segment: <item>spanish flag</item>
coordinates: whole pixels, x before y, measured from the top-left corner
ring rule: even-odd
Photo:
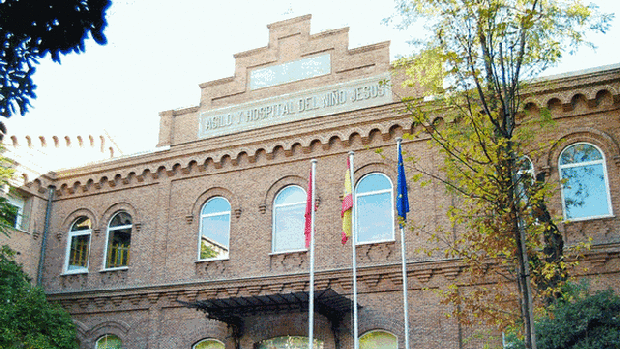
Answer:
[[[343,194],[344,198],[343,200],[341,213],[342,221],[342,244],[345,244],[351,235],[352,229],[352,217],[353,199],[352,192],[351,173],[350,162],[351,161],[347,160],[347,169],[345,177],[344,193]]]

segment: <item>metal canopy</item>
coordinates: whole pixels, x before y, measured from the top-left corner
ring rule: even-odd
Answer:
[[[302,291],[282,294],[274,294],[257,296],[218,298],[190,302],[176,301],[186,306],[203,311],[208,319],[221,321],[232,327],[235,344],[235,348],[241,349],[240,339],[244,331],[244,318],[269,314],[292,313],[300,313],[307,312],[309,308],[309,292]],[[330,321],[336,344],[336,348],[341,348],[338,334],[340,325],[346,314],[353,310],[353,301],[331,289],[326,289],[314,292],[315,312],[325,316]]]
[[[309,307],[309,293],[304,291],[290,293],[240,297],[217,298],[192,302],[180,302],[188,307],[197,309],[205,312],[208,318],[225,322],[229,324],[239,324],[243,318],[268,314],[300,312],[308,311]],[[331,321],[337,323],[343,319],[345,314],[351,311],[354,303],[348,298],[330,289],[315,291],[315,311],[320,314],[325,316]]]

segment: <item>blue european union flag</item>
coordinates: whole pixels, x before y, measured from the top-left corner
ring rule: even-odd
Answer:
[[[404,169],[401,147],[400,142],[398,145],[398,167],[397,190],[397,196],[396,203],[398,215],[404,219],[402,220],[406,220],[406,216],[409,211],[409,203],[407,190],[406,177]]]

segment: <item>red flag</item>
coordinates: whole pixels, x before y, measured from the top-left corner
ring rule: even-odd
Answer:
[[[352,227],[352,217],[353,199],[352,192],[351,175],[350,162],[351,161],[347,160],[347,170],[345,176],[345,181],[341,214],[342,220],[342,244],[345,244],[351,235]]]
[[[314,206],[312,200],[312,185],[313,181],[312,170],[309,176],[309,181],[307,193],[307,198],[305,216],[305,226],[304,230],[305,238],[305,244],[306,248],[309,248],[312,236],[312,207]],[[316,207],[314,209],[316,212]]]

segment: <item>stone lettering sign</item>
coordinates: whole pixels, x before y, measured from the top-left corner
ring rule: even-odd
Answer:
[[[335,85],[278,96],[219,109],[206,111],[199,114],[199,123],[198,138],[207,138],[240,132],[303,119],[366,108],[392,102],[392,94],[389,81],[390,75],[384,74],[375,77],[357,80]]]

